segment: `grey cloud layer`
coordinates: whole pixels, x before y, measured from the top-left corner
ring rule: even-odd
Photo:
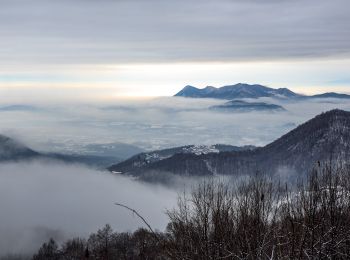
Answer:
[[[227,0],[217,1],[161,1],[157,0],[145,1],[84,1],[80,0],[68,1],[36,0],[32,1],[16,0],[0,0],[0,26],[1,40],[0,45],[2,62],[13,63],[19,62],[70,63],[105,63],[158,61],[221,60],[239,60],[329,56],[347,55],[350,51],[350,18],[347,11],[350,7],[349,2],[345,0],[277,1],[231,1]]]

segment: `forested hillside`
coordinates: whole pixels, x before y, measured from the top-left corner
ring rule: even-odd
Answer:
[[[140,167],[135,167],[127,161],[123,163],[112,166],[109,170],[121,172],[137,176],[147,177],[147,174],[161,173],[168,173],[193,176],[200,175],[240,175],[251,174],[258,172],[273,174],[277,173],[282,170],[287,170],[302,175],[309,171],[318,161],[325,162],[330,160],[335,164],[347,162],[350,160],[350,112],[339,110],[332,110],[321,114],[303,124],[271,143],[263,147],[254,149],[201,154],[195,154],[177,153],[170,157],[147,164]]]
[[[196,186],[189,195],[180,196],[177,208],[168,211],[169,224],[165,232],[154,232],[151,227],[137,230],[133,233],[122,233],[114,232],[109,225],[91,235],[88,239],[76,238],[67,241],[61,246],[52,240],[42,246],[32,260],[63,259],[180,259],[349,259],[350,255],[350,202],[349,198],[350,190],[350,168],[346,166],[336,169],[326,164],[316,167],[308,176],[307,180],[294,187],[269,177],[256,175],[246,181],[233,185],[226,183],[211,181],[203,182]],[[147,225],[147,219],[144,224],[140,215],[140,223]],[[139,214],[131,209],[130,214]]]

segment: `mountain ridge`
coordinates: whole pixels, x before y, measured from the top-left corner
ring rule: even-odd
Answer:
[[[227,175],[248,174],[252,174],[259,171],[274,174],[278,172],[282,169],[286,169],[301,174],[309,172],[317,161],[322,161],[333,160],[336,162],[350,162],[350,112],[336,109],[323,113],[304,123],[274,141],[266,146],[244,151],[233,151],[203,154],[199,155],[191,154],[178,153],[168,158],[151,163],[136,169],[129,168],[128,172],[123,171],[117,164],[109,168],[110,170],[117,171],[136,176],[147,176],[147,174],[160,173],[164,172],[181,175],[209,175],[222,174]]]
[[[94,167],[103,169],[117,161],[121,161],[118,157],[112,156],[103,156],[88,154],[73,154],[53,153],[49,153],[39,152],[32,149],[14,139],[4,135],[0,135],[0,162],[8,162],[29,161],[38,159],[43,160],[52,160],[59,161],[67,163],[78,163],[83,164]]]
[[[26,158],[34,158],[40,156],[40,153],[37,152],[29,148],[17,141],[13,139],[3,135],[0,135],[0,161],[17,160],[23,159]]]
[[[350,95],[331,92],[309,96],[296,93],[292,91],[287,88],[272,88],[257,84],[238,83],[234,85],[228,85],[218,88],[210,86],[201,89],[190,85],[185,86],[185,87],[173,96],[178,97],[201,98],[229,99],[248,98],[272,97],[276,98],[293,99],[318,98],[349,98],[350,100]]]
[[[148,164],[152,164],[169,158],[177,154],[193,154],[198,155],[202,154],[215,153],[227,151],[236,151],[251,150],[257,148],[253,146],[242,146],[242,147],[220,144],[216,144],[214,145],[189,145],[171,148],[140,153],[135,155],[124,161],[118,164],[119,166],[119,171],[127,171],[132,168],[130,166],[134,167],[141,168],[148,165]],[[113,165],[108,169],[113,171]]]
[[[283,107],[279,105],[262,102],[248,102],[241,100],[231,100],[221,105],[217,105],[209,107],[210,110],[222,112],[242,112],[261,111],[285,111],[287,110]]]

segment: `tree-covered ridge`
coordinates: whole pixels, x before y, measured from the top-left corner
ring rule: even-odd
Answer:
[[[146,178],[150,175],[169,173],[181,175],[213,175],[217,174],[232,175],[240,175],[251,174],[257,171],[273,174],[278,173],[282,168],[302,175],[310,171],[317,161],[327,162],[331,160],[336,164],[350,161],[350,112],[339,110],[332,110],[321,114],[303,124],[271,143],[261,148],[251,149],[240,151],[231,151],[215,153],[201,154],[200,155],[179,153],[167,158],[137,168],[127,164],[127,161],[110,167],[111,170],[127,173],[137,176],[142,176]]]

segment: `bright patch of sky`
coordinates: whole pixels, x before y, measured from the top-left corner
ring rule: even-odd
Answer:
[[[316,93],[328,91],[348,92],[349,83],[348,72],[350,61],[350,31],[349,0],[274,1],[236,0],[206,1],[182,0],[176,1],[152,0],[146,1],[134,0],[128,1],[54,0],[0,0],[0,91],[18,99],[23,99],[29,89],[35,92],[44,94],[59,89],[60,97],[70,99],[73,91],[76,97],[83,99],[93,98],[104,99],[125,96],[157,96],[172,95],[187,84],[203,87],[209,85],[219,86],[241,82],[262,84],[274,87],[287,87],[302,93]],[[50,95],[41,95],[42,99],[50,99]]]

